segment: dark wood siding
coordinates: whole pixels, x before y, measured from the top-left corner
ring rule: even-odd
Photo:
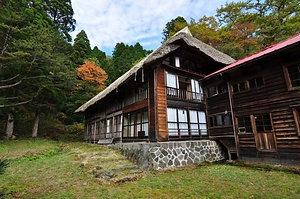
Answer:
[[[148,99],[149,106],[148,111],[149,109],[149,137],[150,141],[157,141],[156,128],[156,123],[155,125],[156,120],[156,116],[155,101],[155,86],[154,71],[152,70],[148,72],[149,78],[149,101]]]
[[[249,79],[256,76],[261,75],[264,80],[264,86],[239,92],[233,94],[233,100],[235,116],[244,116],[264,114],[271,114],[272,123],[276,146],[276,153],[272,153],[261,151],[256,149],[258,140],[257,139],[256,134],[239,134],[238,138],[240,150],[240,156],[255,157],[271,157],[295,159],[300,159],[300,155],[296,153],[300,151],[300,141],[291,105],[300,105],[300,92],[296,90],[289,91],[286,82],[283,70],[283,66],[290,63],[284,63],[281,59],[277,58],[277,59],[274,58],[263,61],[263,66],[252,65],[247,67],[252,68],[256,68],[259,72],[255,74],[250,74],[242,76],[240,72],[236,72],[235,74],[231,74],[232,77],[241,77],[240,79],[236,79],[232,84],[240,81]],[[247,69],[243,69],[244,74],[247,73]],[[288,61],[293,63],[293,60]]]
[[[209,117],[213,115],[220,114],[225,114],[225,113],[229,114],[231,113],[230,106],[229,95],[228,91],[212,96],[208,96],[208,91],[210,87],[218,85],[223,85],[227,87],[227,84],[222,77],[219,76],[209,81],[203,83],[206,91],[207,100],[206,98],[208,120],[207,118],[209,130],[209,136],[211,137],[234,136],[233,128],[232,124],[231,126],[227,126],[211,127],[212,125],[210,124]]]

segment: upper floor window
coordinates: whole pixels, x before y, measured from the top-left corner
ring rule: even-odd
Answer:
[[[226,84],[221,84],[213,86],[212,86],[208,88],[208,97],[211,97],[219,94],[224,93],[228,91],[227,86]]]
[[[258,78],[255,78],[248,80],[249,87],[248,85],[249,89],[251,89],[265,85],[264,84],[264,82],[262,77],[256,77]]]
[[[252,89],[263,86],[264,85],[264,81],[262,76],[260,76],[255,78],[254,78],[237,83],[232,85],[233,91],[234,93],[239,92],[246,90]]]
[[[166,83],[167,89],[167,95],[171,97],[174,97],[179,98],[185,100],[191,100],[202,101],[203,99],[203,91],[201,86],[198,80],[193,79],[182,76],[178,76],[178,75],[167,72],[167,79]]]
[[[233,85],[233,92],[235,92],[233,93],[242,91],[246,90],[245,82],[240,82]]]
[[[180,58],[179,57],[175,57],[175,65],[176,67],[180,67]]]
[[[190,70],[195,70],[196,65],[194,61],[190,59],[183,57],[176,56],[172,56],[170,62],[172,66],[183,68]]]
[[[298,65],[288,66],[290,67],[284,67],[284,72],[287,84],[289,90],[300,87],[300,64],[296,64]]]

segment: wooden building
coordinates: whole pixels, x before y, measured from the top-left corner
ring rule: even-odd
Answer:
[[[144,141],[159,142],[173,140],[186,140],[208,138],[206,110],[206,106],[204,94],[200,81],[207,75],[222,68],[235,61],[229,56],[194,38],[186,27],[164,43],[130,70],[93,98],[76,110],[76,112],[84,112],[86,117],[85,140],[89,142],[107,143],[118,142],[131,142]]]
[[[299,126],[300,96],[300,34],[270,47],[263,51],[235,62],[205,77],[201,82],[208,92],[207,101],[207,109],[209,121],[209,134],[211,138],[218,139],[225,144],[236,143],[238,156],[241,159],[257,158],[266,159],[289,160],[300,160],[300,130]]]
[[[223,144],[227,148],[230,159],[231,154],[236,154],[238,159],[265,158],[280,160],[300,160],[300,121],[299,117],[300,105],[300,34],[272,46],[261,52],[237,61],[198,40],[191,36],[190,31],[186,28],[179,32],[104,90],[79,108],[75,112],[84,112],[86,117],[85,140],[89,142],[96,142],[101,144],[119,142],[136,142],[140,141],[155,142],[163,142],[175,140],[212,139]]]

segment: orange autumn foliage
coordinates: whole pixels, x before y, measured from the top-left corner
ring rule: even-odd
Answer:
[[[82,79],[89,82],[95,83],[99,89],[103,90],[106,86],[105,85],[105,81],[106,81],[108,77],[106,73],[102,68],[98,66],[93,62],[89,61],[85,61],[85,63],[77,68],[76,67],[77,72],[77,76]]]

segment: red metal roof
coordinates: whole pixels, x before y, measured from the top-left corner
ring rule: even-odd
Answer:
[[[262,51],[249,56],[242,59],[236,61],[229,65],[228,65],[221,69],[217,71],[206,76],[205,76],[204,80],[205,79],[220,73],[239,66],[240,65],[259,58],[263,56],[279,50],[293,44],[300,42],[300,34],[298,34],[286,40],[280,42],[271,46],[270,46],[266,49]]]

